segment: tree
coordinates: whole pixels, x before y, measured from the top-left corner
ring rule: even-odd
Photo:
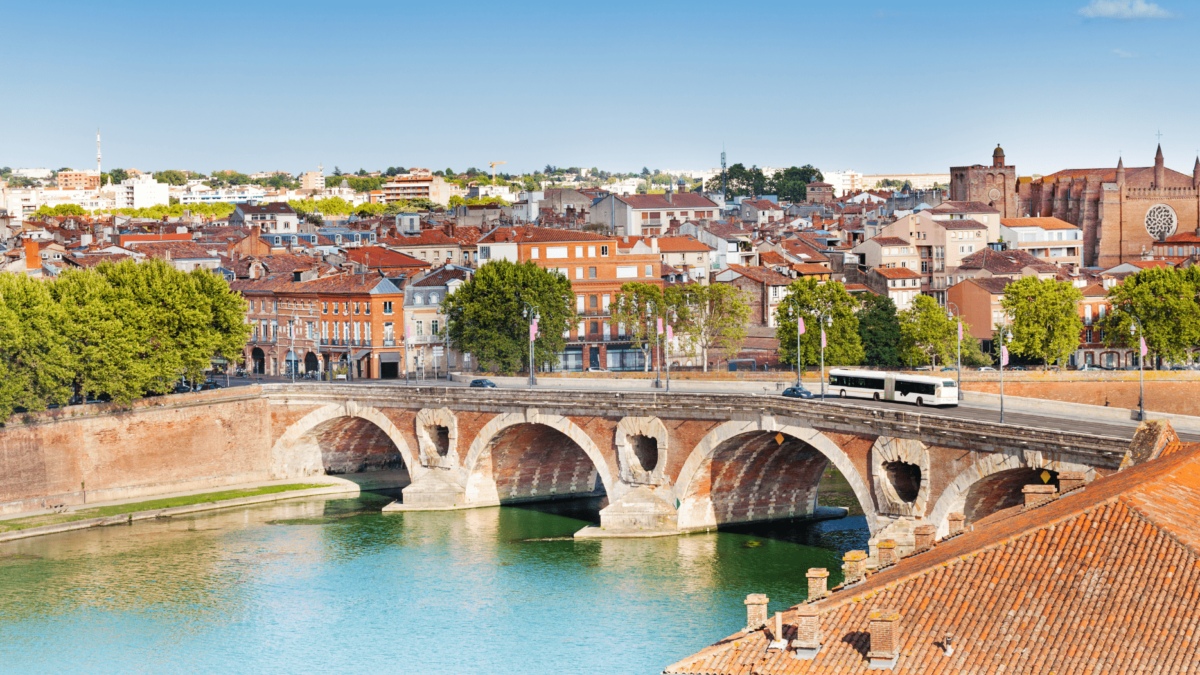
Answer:
[[[37,218],[57,217],[68,216],[83,216],[87,215],[87,211],[80,206],[73,204],[61,204],[53,207],[47,205],[43,205],[36,210],[33,215]]]
[[[902,364],[900,351],[902,339],[901,329],[894,303],[889,296],[869,294],[862,298],[862,308],[858,314],[859,326],[858,331],[864,350],[864,363],[871,366],[882,367],[896,367]]]
[[[698,352],[704,371],[708,372],[708,354],[711,349],[720,349],[728,356],[734,356],[740,351],[746,336],[746,327],[751,315],[749,301],[745,292],[731,285],[714,283],[709,285],[693,284],[668,288],[663,295],[666,305],[678,318],[675,326],[688,353]]]
[[[42,410],[50,403],[65,404],[70,396],[71,373],[63,329],[65,318],[59,306],[54,300],[46,283],[23,275],[0,274],[0,421],[8,418],[17,407],[29,410]]]
[[[931,296],[919,295],[913,299],[911,308],[899,313],[902,339],[902,358],[920,364],[933,364],[939,356],[943,362],[953,360],[957,349],[957,322],[951,319],[945,310]]]
[[[786,200],[795,203],[804,201],[806,197],[807,183],[823,180],[823,174],[810,164],[802,167],[790,167],[782,171],[777,172],[771,177],[768,191],[776,195],[782,200]]]
[[[156,172],[154,175],[155,180],[160,183],[166,183],[172,185],[185,185],[187,182],[187,178],[182,172],[175,170],[166,170],[168,171]]]
[[[824,362],[828,365],[846,365],[862,363],[864,351],[858,332],[859,321],[855,313],[859,303],[846,290],[843,284],[836,282],[819,282],[813,277],[806,277],[795,281],[788,287],[787,294],[778,306],[776,313],[776,337],[779,342],[780,361],[794,366],[799,361],[802,366],[819,364],[821,355],[821,312],[832,318],[832,323],[824,326],[827,336]],[[803,317],[806,331],[799,337],[799,352],[797,356],[797,319]]]
[[[615,295],[610,306],[612,319],[622,326],[632,346],[640,350],[645,358],[645,370],[649,371],[657,336],[657,319],[666,314],[662,288],[656,285],[639,282],[631,282],[622,285],[619,293]]]
[[[1185,361],[1189,350],[1200,344],[1200,269],[1192,267],[1185,270],[1161,268],[1152,268],[1127,277],[1123,283],[1110,289],[1108,298],[1111,309],[1100,325],[1109,344],[1138,348],[1140,336],[1130,329],[1135,326],[1133,318],[1141,325],[1149,352],[1159,358],[1171,361]]]
[[[1030,359],[1042,360],[1044,364],[1055,363],[1065,364],[1079,344],[1083,326],[1078,309],[1079,302],[1083,297],[1081,292],[1071,284],[1052,279],[1042,280],[1035,277],[1025,277],[1007,285],[1001,305],[1011,319],[1013,338],[1009,345],[1011,353]]]
[[[339,177],[343,175],[339,167],[335,165],[335,167],[332,175],[334,176],[338,176]]]
[[[574,320],[574,294],[569,280],[561,274],[540,268],[531,261],[519,264],[504,260],[495,260],[481,266],[471,280],[462,285],[445,299],[443,306],[446,316],[449,341],[462,352],[473,354],[479,366],[487,365],[507,374],[528,366],[529,324],[524,312],[528,306],[539,314],[539,329],[535,344],[535,364],[553,362],[566,346],[564,337]]]

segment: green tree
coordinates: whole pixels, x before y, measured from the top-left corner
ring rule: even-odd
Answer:
[[[1083,326],[1077,306],[1083,294],[1070,283],[1050,279],[1042,280],[1035,277],[1024,277],[1007,285],[1001,305],[1011,319],[1013,338],[1009,345],[1011,353],[1030,359],[1041,360],[1043,364],[1058,363],[1064,364],[1078,347]]]
[[[843,284],[836,282],[819,282],[813,277],[805,277],[790,284],[787,294],[779,304],[776,313],[776,337],[779,342],[780,361],[794,366],[799,362],[803,366],[820,364],[821,354],[821,322],[819,315],[823,313],[832,318],[832,323],[825,325],[826,336],[825,365],[848,365],[861,363],[864,357],[863,345],[859,336],[859,322],[856,312],[859,303],[846,290]],[[805,332],[799,337],[799,351],[797,355],[797,324],[800,317],[804,318]]]
[[[529,324],[524,312],[528,306],[539,314],[539,330],[535,345],[535,364],[553,362],[565,347],[564,333],[568,331],[574,319],[574,295],[569,280],[561,274],[543,269],[531,262],[519,264],[504,260],[496,260],[481,266],[470,281],[462,285],[445,299],[443,306],[447,319],[448,336],[453,345],[462,352],[472,354],[479,365],[492,367],[506,374],[528,365]]]
[[[709,285],[693,284],[669,287],[664,293],[665,304],[676,315],[676,329],[680,334],[680,341],[689,354],[698,354],[702,363],[704,371],[708,372],[708,356],[711,349],[720,349],[727,355],[736,356],[745,340],[751,312],[749,301],[745,292],[731,285],[714,283]]]
[[[823,180],[823,174],[810,164],[802,167],[791,167],[775,173],[770,180],[768,191],[776,195],[782,200],[786,200],[795,203],[804,201],[806,197],[807,183]]]
[[[859,326],[858,330],[864,351],[864,363],[871,366],[882,367],[896,367],[901,365],[901,346],[902,338],[900,325],[895,305],[889,296],[881,295],[867,294],[862,299],[862,308],[858,314]]]
[[[642,351],[645,358],[645,370],[649,371],[657,338],[657,319],[666,315],[662,288],[656,285],[639,282],[631,282],[622,285],[619,293],[615,295],[610,306],[612,319],[624,327],[626,337],[628,337],[632,346]]]
[[[36,210],[33,215],[37,218],[72,216],[83,216],[87,215],[87,211],[81,207],[75,204],[62,204],[52,207],[47,205],[43,205]]]
[[[48,284],[24,275],[0,274],[0,421],[8,418],[17,407],[33,410],[42,410],[50,403],[65,404],[71,395],[71,373],[63,329],[65,316],[52,296]]]
[[[953,361],[957,348],[957,324],[931,296],[918,295],[913,300],[910,308],[899,313],[902,341],[902,358],[917,364],[934,364],[939,357],[944,362]]]
[[[187,182],[187,178],[182,172],[175,170],[165,170],[167,171],[156,172],[154,175],[155,180],[160,183],[166,183],[172,185],[185,185]]]
[[[1163,268],[1148,269],[1130,276],[1109,291],[1108,299],[1111,309],[1100,325],[1109,344],[1139,348],[1139,336],[1136,332],[1134,318],[1142,328],[1149,352],[1155,356],[1155,368],[1159,358],[1171,361],[1186,361],[1189,350],[1200,344],[1200,268],[1192,267],[1184,270]]]

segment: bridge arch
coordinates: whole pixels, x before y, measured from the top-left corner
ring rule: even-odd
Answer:
[[[384,447],[386,439],[394,449],[390,456],[364,457],[365,463],[383,465],[376,468],[388,468],[398,458],[413,478],[421,470],[399,429],[380,411],[370,406],[360,406],[356,401],[350,400],[344,403],[327,405],[309,413],[292,424],[273,445],[270,452],[270,474],[273,479],[296,478],[320,474],[350,472],[357,462],[354,456],[338,457],[339,451],[334,445],[339,441],[350,444],[351,454],[371,454],[370,450],[382,451],[374,454],[388,455],[391,449]],[[333,471],[328,471],[333,461]]]
[[[712,461],[716,455],[758,444],[752,451],[766,451],[774,443],[778,452],[790,452],[794,458],[804,463],[801,470],[807,474],[800,478],[812,481],[811,502],[815,505],[815,489],[826,461],[832,463],[845,477],[862,507],[868,525],[873,535],[879,527],[878,514],[868,486],[847,454],[835,443],[819,431],[787,419],[775,419],[765,416],[755,420],[731,421],[720,424],[697,443],[685,461],[675,485],[675,497],[679,506],[679,529],[685,531],[713,527],[723,523],[709,495],[701,495],[706,473],[712,471]],[[811,451],[815,451],[822,461],[812,461]],[[807,448],[812,448],[808,457],[800,455]],[[767,461],[779,461],[787,458],[773,457]]]
[[[968,467],[959,473],[943,490],[926,521],[937,527],[936,536],[940,538],[949,535],[948,516],[952,513],[967,513],[968,497],[989,497],[996,506],[991,507],[990,513],[1003,508],[1006,503],[1020,498],[1020,486],[1034,481],[1023,481],[1023,474],[1031,476],[1040,470],[1048,470],[1056,474],[1068,471],[1083,473],[1087,482],[1098,476],[1093,468],[1085,464],[1059,459],[1048,459],[1039,451],[979,453],[976,460]],[[993,494],[980,494],[981,489]],[[975,520],[988,514],[982,512]]]
[[[491,419],[474,438],[458,471],[458,482],[466,488],[466,502],[473,505],[496,504],[506,501],[537,498],[541,499],[573,494],[591,494],[595,492],[595,481],[598,480],[610,499],[616,498],[619,489],[604,454],[587,433],[567,417],[555,414],[542,414],[534,408],[520,413],[503,413]],[[569,457],[557,466],[545,467],[548,471],[525,477],[513,475],[496,464],[503,459],[515,471],[522,457],[499,457],[498,453],[515,444],[524,443],[534,439],[546,445],[547,456],[580,453],[589,460],[594,474],[582,476],[581,463]],[[538,485],[536,498],[523,489],[519,496],[507,487],[515,488],[523,479],[527,488],[531,480],[536,485],[544,478],[550,480],[551,485]],[[559,492],[557,488],[566,488],[567,492]]]

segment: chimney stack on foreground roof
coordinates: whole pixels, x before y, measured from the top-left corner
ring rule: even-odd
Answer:
[[[936,530],[936,526],[929,524],[925,524],[914,527],[914,552],[919,552],[933,547]]]
[[[880,567],[889,566],[896,563],[896,542],[890,538],[877,543],[877,553],[878,563]]]
[[[747,632],[759,629],[766,624],[768,616],[768,608],[769,598],[764,594],[749,594],[744,601],[747,608],[747,624],[745,630]]]
[[[809,605],[801,605],[796,611],[797,630],[795,638],[792,642],[792,646],[795,651],[795,657],[802,660],[812,660],[821,649],[822,638],[819,613],[816,607]]]
[[[1035,484],[1032,484],[1023,486],[1022,491],[1024,498],[1024,509],[1030,509],[1050,501],[1055,498],[1056,489],[1054,485],[1047,484],[1043,485]]]
[[[830,573],[824,568],[809,568],[806,575],[808,584],[808,593],[807,597],[809,602],[815,601],[825,597],[828,593],[827,586],[827,579]]]
[[[892,669],[895,665],[898,657],[899,631],[898,621],[900,616],[896,610],[890,609],[881,609],[870,612],[869,617],[869,644],[870,650],[867,655],[870,662],[869,668],[873,670]]]

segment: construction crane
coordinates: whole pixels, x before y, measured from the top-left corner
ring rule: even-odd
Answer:
[[[508,163],[505,161],[494,161],[490,163],[492,173],[491,177],[493,186],[495,183],[495,169],[497,165],[500,165]]]

